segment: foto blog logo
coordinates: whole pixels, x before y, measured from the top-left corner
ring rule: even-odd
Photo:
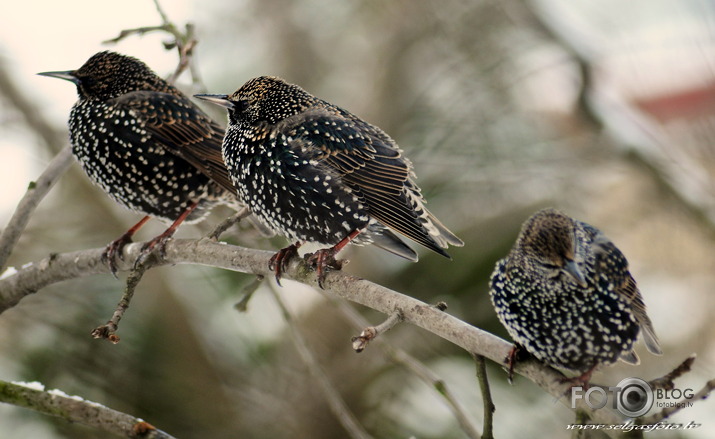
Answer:
[[[653,390],[647,382],[639,378],[630,377],[622,380],[615,386],[605,388],[594,386],[585,391],[579,386],[574,386],[571,391],[571,405],[574,409],[578,400],[583,399],[591,409],[599,409],[605,407],[610,397],[613,408],[627,418],[635,418],[648,413],[657,399],[676,400],[682,397],[688,400],[692,398],[694,394],[692,389],[672,389],[668,390],[662,389]],[[657,407],[665,407],[677,404],[692,405],[692,402],[678,403],[667,401],[663,402],[659,401]]]

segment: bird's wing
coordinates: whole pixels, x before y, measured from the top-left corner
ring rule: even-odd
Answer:
[[[185,97],[171,94],[149,91],[134,91],[112,100],[113,104],[134,116],[160,145],[190,163],[231,194],[236,193],[223,160],[221,149],[224,131],[220,126]]]
[[[613,278],[616,284],[616,292],[621,295],[630,306],[634,316],[639,324],[643,334],[646,346],[650,352],[658,355],[663,353],[660,346],[651,321],[647,313],[646,306],[635,280],[628,269],[628,264],[627,260],[620,250],[602,233],[598,232],[595,236],[594,243],[596,247],[597,267],[601,270],[616,274]]]
[[[365,201],[371,216],[390,228],[439,253],[448,256],[441,248],[445,246],[434,238],[440,234],[431,221],[432,216],[423,206],[424,201],[417,186],[411,181],[412,171],[410,162],[402,156],[402,152],[391,138],[379,129],[341,110],[321,108],[305,112],[287,119],[277,126],[276,130],[286,136],[295,152],[314,160],[333,171]],[[427,227],[431,227],[435,230],[431,234]]]

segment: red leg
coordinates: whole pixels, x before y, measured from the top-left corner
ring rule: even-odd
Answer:
[[[186,219],[198,206],[198,202],[193,202],[164,232],[146,243],[142,248],[142,250],[134,265],[135,267],[145,261],[148,256],[152,253],[154,249],[158,246],[162,258],[165,257],[165,246],[168,240],[173,236],[177,229]]]
[[[280,279],[283,272],[287,270],[289,262],[293,257],[298,256],[298,249],[301,245],[300,241],[280,250],[272,256],[269,262],[269,268],[274,271],[275,277],[278,284],[280,287]]]
[[[132,237],[150,218],[149,216],[145,216],[125,233],[117,239],[111,242],[106,248],[101,258],[106,261],[111,271],[115,278],[117,277],[116,272],[117,272],[116,259],[117,254],[118,256],[123,259],[122,251],[124,246],[132,241]]]
[[[586,391],[589,387],[589,382],[591,377],[598,365],[597,363],[581,375],[576,377],[567,378],[567,377],[560,379],[560,383],[567,383],[571,384],[571,387],[579,385]]]
[[[323,288],[323,281],[328,267],[337,269],[341,269],[343,264],[335,259],[336,254],[360,234],[363,230],[355,230],[334,246],[327,249],[321,249],[310,255],[306,255],[306,259],[309,264],[314,267],[317,273],[319,287]]]

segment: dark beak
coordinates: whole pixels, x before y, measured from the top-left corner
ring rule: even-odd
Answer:
[[[217,105],[221,106],[225,108],[230,109],[234,108],[234,103],[228,99],[229,95],[215,94],[195,94],[194,97],[198,98]]]
[[[38,73],[38,75],[52,77],[66,80],[74,83],[78,85],[80,81],[75,75],[75,71],[53,71],[51,72],[44,72]]]
[[[567,261],[564,267],[564,271],[569,275],[583,288],[587,287],[586,281],[581,271],[576,263],[572,260],[567,260]]]

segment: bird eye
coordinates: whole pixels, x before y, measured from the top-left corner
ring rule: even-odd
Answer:
[[[551,270],[557,270],[563,268],[559,266],[550,262],[541,262],[541,265],[545,268]]]
[[[234,107],[235,111],[240,112],[242,112],[246,110],[249,106],[249,102],[246,100],[239,100],[235,102],[234,103]]]

